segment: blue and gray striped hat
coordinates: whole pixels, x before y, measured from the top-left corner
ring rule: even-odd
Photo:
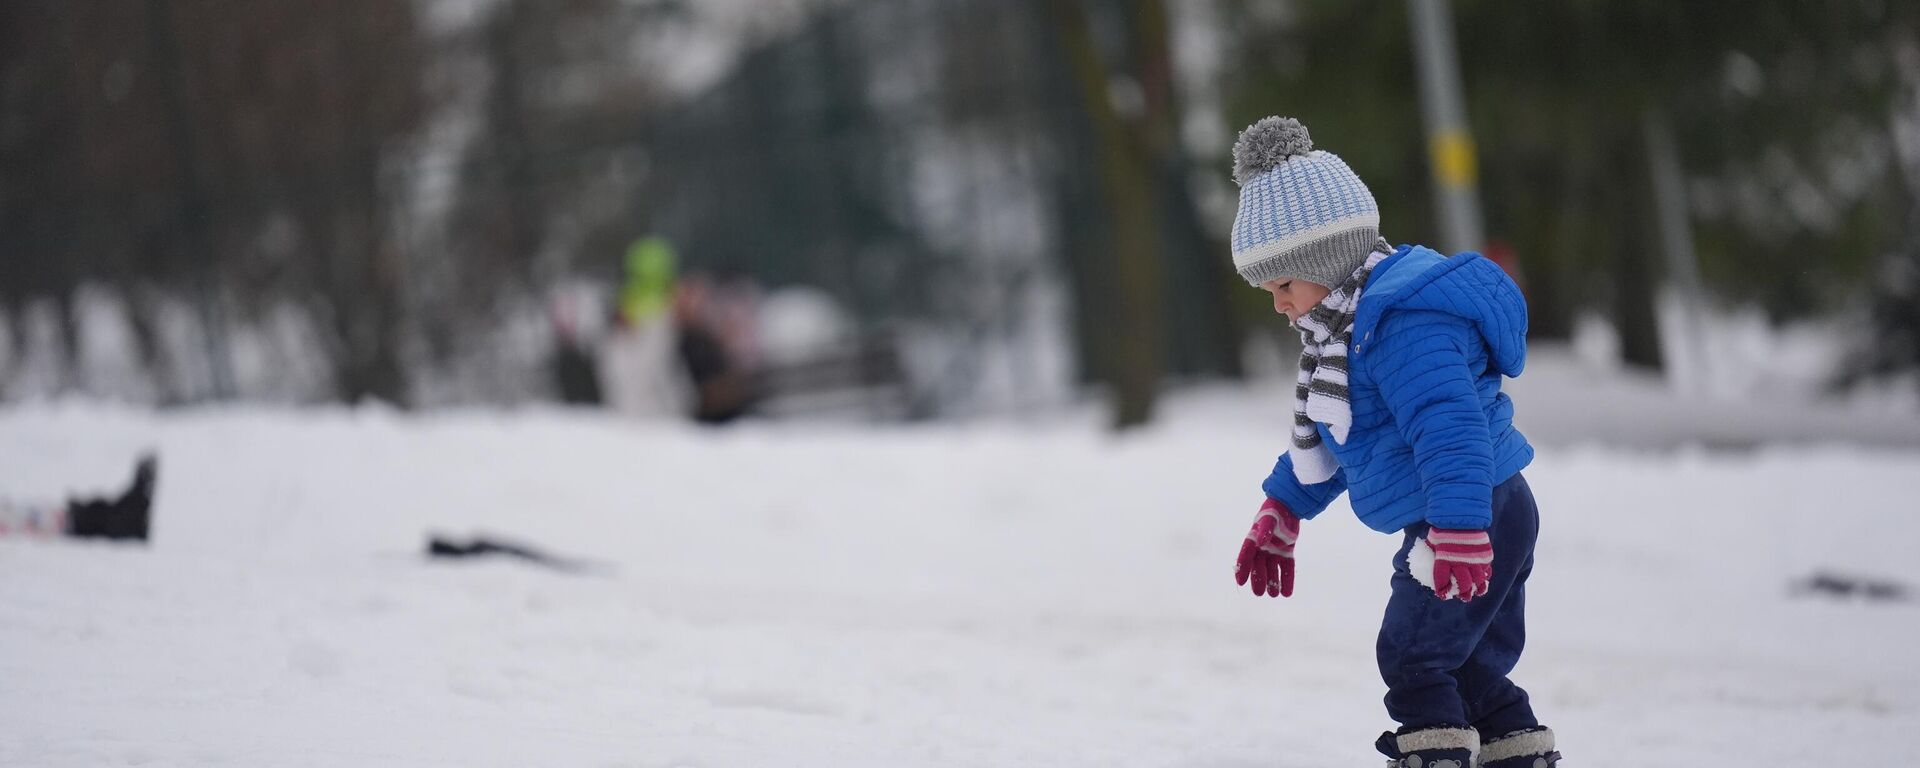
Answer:
[[[1363,263],[1379,239],[1379,213],[1375,200],[1357,175],[1337,155],[1313,149],[1306,127],[1291,117],[1266,117],[1242,131],[1233,149],[1235,181],[1240,185],[1239,205],[1232,232],[1232,254],[1238,273],[1252,285],[1275,279],[1299,279],[1330,287],[1338,286]]]

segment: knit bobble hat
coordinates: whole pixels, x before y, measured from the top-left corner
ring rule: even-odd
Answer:
[[[1379,239],[1379,212],[1373,197],[1358,177],[1337,155],[1314,149],[1306,127],[1291,117],[1266,117],[1245,128],[1233,147],[1234,179],[1240,186],[1239,205],[1232,232],[1232,254],[1238,273],[1253,286],[1273,279],[1298,279],[1329,287],[1338,286],[1361,266]]]

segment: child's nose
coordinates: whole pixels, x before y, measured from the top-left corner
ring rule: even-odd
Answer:
[[[1275,312],[1279,314],[1286,314],[1286,306],[1280,294],[1275,292],[1273,295],[1273,300]]]

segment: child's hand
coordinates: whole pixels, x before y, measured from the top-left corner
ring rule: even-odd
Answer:
[[[1293,589],[1295,567],[1294,550],[1300,531],[1300,520],[1283,504],[1270,498],[1265,501],[1244,542],[1237,561],[1235,575],[1237,584],[1246,585],[1251,580],[1254,595],[1290,596]]]
[[[1432,582],[1427,584],[1441,600],[1456,599],[1466,602],[1488,593],[1494,553],[1486,531],[1431,528],[1422,543],[1433,553]]]

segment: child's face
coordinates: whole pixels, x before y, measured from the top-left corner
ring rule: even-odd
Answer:
[[[1296,321],[1310,309],[1321,302],[1331,292],[1328,287],[1302,280],[1287,278],[1282,278],[1261,283],[1261,287],[1272,294],[1276,313],[1286,316],[1291,324]]]

